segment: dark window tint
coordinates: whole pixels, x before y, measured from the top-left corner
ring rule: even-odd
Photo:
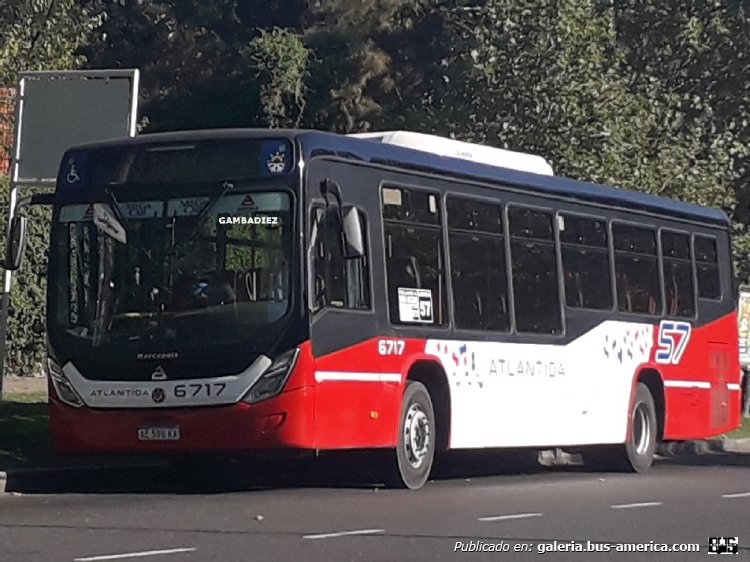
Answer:
[[[684,260],[690,260],[689,235],[664,231],[661,235],[662,239],[662,254],[664,258],[672,258]]]
[[[495,234],[502,234],[502,208],[498,205],[484,203],[469,199],[452,196],[447,197],[447,206],[448,224],[450,229],[457,229],[478,232],[483,232]]]
[[[656,236],[653,230],[626,225],[613,224],[613,240],[615,248],[615,264],[618,310],[625,312],[638,313],[652,315],[660,315],[662,310],[658,263],[655,253],[656,243]]]
[[[716,299],[720,298],[721,294],[720,277],[717,259],[716,239],[700,236],[695,236],[694,241],[694,246],[699,297],[703,298]]]
[[[553,240],[552,215],[547,212],[534,209],[519,207],[513,207],[509,209],[509,219],[510,233],[512,237],[517,237],[530,238],[540,240]]]
[[[565,288],[566,304],[572,307],[596,309],[612,309],[612,300],[610,265],[607,250],[601,250],[562,246],[562,256],[565,279]]]
[[[695,255],[696,261],[711,263],[717,263],[717,256],[716,243],[715,239],[701,236],[695,236]]]
[[[666,232],[662,232],[661,236],[666,304],[666,315],[682,317],[693,317],[696,311],[692,263],[690,257],[689,236],[685,234]]]
[[[560,215],[560,235],[565,286],[566,304],[571,307],[597,309],[611,309],[613,304],[606,226],[605,221],[567,215]]]
[[[563,244],[571,244],[602,248],[607,248],[607,241],[606,222],[587,218],[567,215],[560,215],[563,217],[562,224],[560,231],[560,239]]]
[[[630,225],[614,224],[613,226],[614,246],[616,250],[656,256],[656,239],[654,231]]]
[[[505,250],[502,234],[502,210],[500,206],[478,202],[474,200],[450,196],[447,201],[454,313],[455,324],[460,329],[509,330],[509,318]],[[479,234],[485,232],[493,234]]]
[[[509,210],[510,225],[511,232],[515,233],[511,240],[511,257],[514,304],[516,327],[519,332],[529,332],[555,334],[562,333],[562,322],[559,297],[556,254],[552,238],[552,214],[548,212],[523,208],[515,207]]]
[[[393,187],[386,187],[382,189],[383,211],[383,219],[412,223],[417,223],[436,226],[440,224],[439,203],[438,196],[430,192]]]
[[[410,189],[389,187],[382,189],[387,283],[390,321],[394,323],[437,325],[443,324],[445,319],[444,264],[438,200],[436,194]]]
[[[312,228],[311,237],[314,245],[315,297],[315,309],[327,306],[342,308],[365,309],[370,307],[368,259],[366,252],[364,257],[344,260],[343,251],[342,227],[337,205],[331,205],[325,210],[320,207],[313,208],[311,219]]]

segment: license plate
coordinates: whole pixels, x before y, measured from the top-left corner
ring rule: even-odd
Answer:
[[[144,427],[138,429],[138,439],[141,441],[179,441],[181,437],[180,432],[180,426],[170,426],[168,427]]]

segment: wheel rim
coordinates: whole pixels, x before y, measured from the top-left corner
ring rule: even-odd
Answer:
[[[638,403],[635,408],[633,416],[633,444],[636,454],[642,455],[647,454],[651,439],[651,426],[647,408],[644,403]]]
[[[411,467],[417,469],[422,465],[431,447],[431,430],[428,416],[426,414],[419,404],[414,403],[410,405],[405,417],[404,425],[403,429],[404,445],[406,457]]]

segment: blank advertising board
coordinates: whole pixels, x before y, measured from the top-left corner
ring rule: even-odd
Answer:
[[[138,70],[93,70],[89,71],[54,71],[21,73],[19,81],[12,179],[15,185],[32,185],[39,186],[52,185],[56,178],[61,157],[65,150],[74,145],[127,136],[134,136],[136,132],[136,122],[138,79]]]
[[[750,367],[750,287],[741,287],[739,291],[738,314],[739,342],[740,362],[743,367]]]

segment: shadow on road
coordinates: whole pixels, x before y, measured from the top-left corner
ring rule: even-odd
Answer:
[[[740,467],[746,467],[750,468],[750,453],[708,453],[706,454],[690,455],[680,456],[666,459],[662,462],[686,466],[717,466]]]
[[[244,491],[257,491],[290,488],[343,488],[366,489],[387,487],[393,468],[390,462],[390,455],[376,452],[349,452],[326,455],[316,458],[268,459],[208,459],[165,462],[148,466],[122,466],[8,471],[6,491],[25,494],[74,493],[128,493],[211,494]],[[492,476],[514,476],[547,472],[592,472],[583,465],[548,467],[540,466],[530,453],[460,452],[445,455],[437,459],[433,472],[433,480],[465,479]],[[657,464],[674,464],[694,466],[750,466],[750,454],[715,454],[695,455],[658,460]]]

